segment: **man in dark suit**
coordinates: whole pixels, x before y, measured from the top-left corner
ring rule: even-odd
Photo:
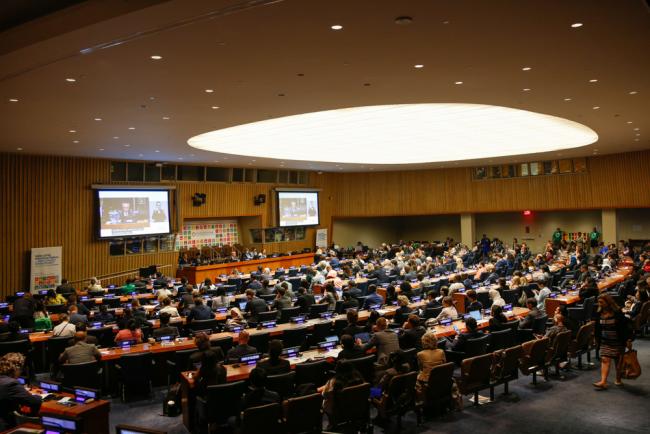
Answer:
[[[242,410],[252,407],[257,407],[274,403],[280,403],[280,398],[279,394],[266,388],[267,375],[264,369],[256,368],[251,371],[249,378],[250,387],[243,397],[242,402]]]
[[[32,292],[26,292],[22,297],[18,297],[14,302],[12,320],[16,321],[24,328],[33,328],[35,323],[34,318],[35,302],[31,293]]]
[[[343,334],[341,337],[341,341],[342,349],[338,355],[337,360],[347,360],[359,358],[365,356],[365,352],[361,346],[356,344],[353,336],[348,334]]]
[[[376,323],[376,327],[377,331],[373,334],[369,342],[362,347],[364,351],[377,347],[377,363],[381,369],[381,367],[386,367],[391,353],[400,349],[398,336],[395,332],[387,330],[388,323],[385,317],[380,317]]]
[[[362,291],[358,288],[356,283],[352,280],[349,281],[349,286],[346,292],[353,298],[361,297],[363,296]]]
[[[358,313],[356,309],[347,309],[346,314],[348,323],[346,327],[342,331],[342,335],[348,334],[346,335],[354,336],[359,333],[362,333],[366,331],[364,327],[358,325]]]
[[[248,302],[246,306],[245,311],[247,315],[252,321],[257,322],[257,316],[259,313],[268,311],[268,307],[265,301],[255,295],[255,291],[251,289],[247,289],[245,293]]]
[[[368,289],[368,293],[363,307],[367,310],[370,306],[377,305],[383,305],[385,300],[381,296],[376,293],[376,285],[369,285]]]
[[[300,307],[300,311],[303,313],[307,313],[309,310],[309,306],[315,304],[315,299],[313,295],[306,292],[306,289],[301,286],[298,289],[298,297],[294,305],[296,307]]]
[[[420,352],[422,349],[421,337],[425,334],[426,330],[421,324],[420,318],[414,314],[410,314],[403,326],[404,331],[399,335],[399,344],[401,349],[405,350],[415,348]]]
[[[242,356],[244,356],[257,353],[258,352],[256,348],[248,345],[249,339],[249,333],[243,329],[238,336],[238,345],[232,348],[227,352],[226,359],[226,363],[237,363]]]
[[[520,329],[532,329],[534,325],[536,319],[540,317],[541,313],[537,307],[537,301],[533,298],[528,298],[526,301],[526,306],[529,310],[528,314],[524,318],[520,319],[519,326]]]
[[[467,341],[471,339],[475,339],[483,336],[483,332],[476,329],[478,326],[476,321],[472,316],[465,321],[465,325],[468,331],[458,334],[454,340],[449,344],[450,350],[458,352],[464,352],[466,348]]]
[[[202,298],[196,297],[194,300],[194,307],[190,311],[187,317],[187,322],[188,324],[195,320],[204,320],[213,319],[214,316],[210,308],[205,305]]]

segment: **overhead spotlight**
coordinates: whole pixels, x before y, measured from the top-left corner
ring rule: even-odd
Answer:
[[[161,60],[162,58],[162,56],[158,55],[152,55],[149,57],[153,60]]]
[[[412,23],[413,19],[412,17],[408,16],[400,16],[396,18],[395,17],[394,23],[400,25],[407,25]]]
[[[332,25],[331,28],[333,30],[339,30],[343,29],[343,26],[341,25]]]
[[[533,68],[530,67],[522,67],[522,71],[529,71]]]
[[[65,80],[68,82],[72,83],[76,82],[76,79],[74,78],[66,78]]]
[[[416,64],[415,63],[414,68],[419,69],[423,68],[425,66],[422,64]]]
[[[579,28],[583,26],[583,23],[577,22],[570,25],[572,26],[570,27],[575,28]]]

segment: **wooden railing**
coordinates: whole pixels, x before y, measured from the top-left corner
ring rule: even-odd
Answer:
[[[70,281],[70,284],[78,288],[82,288],[88,285],[91,279],[98,279],[103,287],[106,287],[110,285],[115,285],[119,286],[123,285],[126,279],[131,278],[136,278],[139,274],[140,268],[128,270],[85,278],[73,281]],[[171,264],[165,265],[156,265],[158,271],[162,272],[164,275],[174,270],[175,265]]]

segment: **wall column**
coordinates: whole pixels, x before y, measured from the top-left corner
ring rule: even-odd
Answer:
[[[460,216],[461,238],[461,243],[471,248],[471,247],[476,239],[475,234],[475,218],[474,214],[470,213],[461,213]]]
[[[602,209],[602,241],[606,244],[612,243],[616,244],[618,240],[617,233],[617,218],[616,209]]]

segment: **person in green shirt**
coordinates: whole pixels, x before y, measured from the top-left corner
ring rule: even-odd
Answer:
[[[554,233],[553,232],[552,239],[554,248],[558,249],[560,247],[563,235],[563,234],[562,230],[558,227]]]
[[[136,287],[134,283],[133,284],[133,279],[127,279],[127,280],[124,286],[120,288],[120,294],[123,295],[129,295],[134,292],[136,291]]]
[[[589,236],[590,243],[590,247],[594,250],[598,247],[600,235],[600,234],[595,226]]]

